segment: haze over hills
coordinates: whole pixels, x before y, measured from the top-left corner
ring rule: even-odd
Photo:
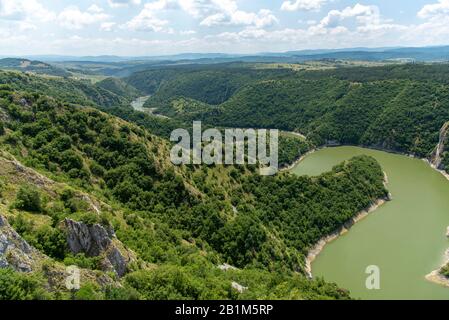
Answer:
[[[405,59],[442,56],[447,48],[397,48],[291,52],[276,56],[178,55],[161,61],[104,56],[84,57],[85,61],[42,62],[44,57],[0,59],[5,70],[0,72],[0,235],[5,235],[8,246],[15,248],[26,245],[34,248],[24,261],[22,250],[10,250],[7,269],[0,269],[0,283],[9,283],[3,298],[69,299],[73,294],[59,284],[66,265],[77,265],[85,277],[73,299],[346,299],[352,296],[338,284],[307,278],[306,256],[319,240],[351,222],[357,214],[374,204],[389,199],[383,169],[375,159],[364,156],[345,161],[317,177],[297,176],[283,172],[273,177],[260,177],[255,165],[209,166],[174,166],[170,160],[170,134],[176,128],[190,128],[193,120],[202,120],[205,127],[272,128],[295,132],[279,139],[279,163],[285,168],[308,151],[321,146],[347,144],[378,148],[429,159],[437,168],[449,171],[449,64],[387,62],[383,60],[355,61],[355,57],[400,56]],[[70,239],[82,239],[81,228],[90,236],[87,247],[75,247]],[[45,70],[65,71],[69,76],[50,76]],[[108,246],[102,247],[94,240],[104,235]],[[147,98],[138,110],[133,103],[141,98]],[[329,56],[348,56],[348,60],[333,60]],[[449,279],[448,265],[439,274]],[[250,63],[249,61],[282,61],[277,63]],[[234,282],[248,289],[235,290]],[[308,59],[306,63],[281,63]]]
[[[192,60],[241,61],[255,62],[269,60],[275,61],[278,59],[295,61],[299,62],[302,61],[326,59],[352,59],[374,61],[378,61],[394,59],[411,59],[419,61],[445,61],[449,60],[449,46],[433,46],[429,47],[389,47],[369,48],[363,47],[332,49],[303,50],[282,52],[265,52],[249,54],[201,53],[184,53],[172,55],[122,56],[111,55],[93,56],[40,55],[34,55],[21,57],[32,60],[38,60],[46,62],[66,62],[71,61],[94,62],[120,63],[134,61],[169,61]]]

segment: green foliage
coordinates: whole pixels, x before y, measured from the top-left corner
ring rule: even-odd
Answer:
[[[14,90],[21,90],[26,91],[31,94],[44,94],[64,101],[68,103],[90,106],[96,106],[107,107],[125,105],[129,104],[130,101],[120,96],[101,87],[95,86],[89,81],[85,80],[77,80],[65,78],[45,77],[22,73],[0,71],[0,84],[7,85]]]
[[[14,207],[21,210],[38,213],[42,211],[42,205],[40,192],[34,186],[26,185],[22,185],[17,192],[16,199],[14,203]]]
[[[164,69],[154,69],[135,73],[128,78],[127,82],[143,92],[153,95],[146,104],[148,106],[159,107],[175,97],[185,97],[200,101],[208,104],[217,105],[222,103],[229,99],[235,92],[245,85],[253,81],[270,78],[288,75],[292,73],[289,69],[278,70],[276,69],[268,70],[263,70],[241,67],[237,64],[219,64],[206,66],[194,65],[168,68]]]
[[[119,107],[105,109],[103,110],[124,120],[134,123],[146,129],[151,133],[155,135],[163,137],[167,139],[169,138],[172,131],[176,129],[185,127],[186,125],[177,119],[163,118],[152,115],[146,113],[135,111],[130,107],[125,108]]]
[[[105,299],[108,300],[117,300],[121,301],[130,300],[140,300],[140,294],[134,288],[126,287],[107,287],[105,291]]]
[[[25,218],[22,213],[11,219],[12,225],[15,229],[29,244],[51,257],[57,260],[62,261],[68,252],[65,233],[60,229],[47,225],[35,226],[33,222]]]
[[[117,78],[108,78],[96,83],[95,86],[104,89],[117,95],[117,96],[125,98],[130,101],[142,95],[137,89],[121,80]]]
[[[39,277],[34,275],[30,276],[16,272],[10,269],[0,269],[0,300],[45,300],[50,298],[50,296],[43,288],[43,281]]]
[[[66,251],[64,233],[57,228],[66,216],[90,224],[99,223],[113,225],[118,239],[137,254],[138,259],[130,274],[120,281],[123,288],[114,287],[101,288],[92,283],[86,283],[74,298],[79,299],[247,299],[276,298],[297,299],[318,298],[340,299],[348,298],[348,293],[323,281],[308,281],[303,274],[304,254],[318,239],[332,232],[374,200],[385,195],[382,170],[372,158],[362,157],[353,159],[318,177],[298,177],[286,174],[270,177],[260,177],[253,166],[197,166],[173,167],[168,159],[169,143],[147,132],[168,135],[171,127],[180,123],[169,119],[157,122],[154,117],[119,107],[110,109],[124,119],[138,123],[140,128],[93,109],[76,107],[42,95],[5,90],[2,94],[0,108],[9,118],[10,138],[4,146],[21,161],[71,186],[56,193],[43,211],[48,217],[45,223],[33,223],[20,215],[13,220],[12,225],[32,245],[56,260],[93,270],[100,269],[100,257],[73,256]],[[271,101],[279,100],[300,106],[315,97],[322,88],[323,100],[316,103],[317,110],[304,108],[295,119],[305,124],[315,119],[350,86],[343,81],[329,80],[324,85],[319,81],[302,84],[305,90],[301,93],[294,93],[298,80],[287,80],[285,89],[294,96],[269,94],[259,102],[269,107]],[[223,75],[219,82],[199,91],[197,97],[182,98],[174,106],[187,120],[210,108],[204,102],[198,103],[189,99],[199,98],[211,102],[213,90],[221,90],[228,86],[237,93],[224,104],[231,104],[235,96],[257,85],[253,83],[244,88],[247,77],[257,80],[266,76],[264,72],[251,72],[247,75],[241,70],[232,72],[236,79]],[[289,163],[308,150],[310,145],[295,137],[281,136],[281,163]],[[80,195],[79,189],[101,200],[111,207],[108,214],[99,215],[93,212]],[[190,76],[187,71],[182,77],[166,87],[168,92],[173,88],[180,92],[204,83],[187,84]],[[224,273],[216,267],[225,261],[242,269]],[[231,287],[232,280],[250,288],[241,295]],[[193,79],[215,73],[191,70]],[[275,81],[265,81],[268,90],[271,85],[279,89],[285,88]],[[285,114],[276,120],[290,121],[291,115]],[[31,93],[36,89],[33,77],[30,81]],[[10,86],[25,86],[23,79]],[[280,72],[271,77],[277,77],[291,72]],[[206,114],[208,119],[216,119],[212,114]],[[57,96],[57,91],[49,90],[51,95]],[[275,109],[269,117],[276,118]],[[228,99],[228,95],[222,95],[220,99]]]
[[[100,262],[101,258],[99,257],[87,257],[82,253],[76,254],[78,255],[69,254],[64,258],[63,262],[66,266],[70,266],[75,265],[81,268],[93,270],[99,270],[100,268]]]
[[[103,294],[99,289],[98,285],[95,284],[91,282],[89,282],[85,284],[75,293],[75,300],[100,300],[104,299],[104,295]]]
[[[449,278],[449,263],[441,269],[440,273],[447,278]]]
[[[449,152],[445,152],[443,155],[442,161],[443,169],[447,172],[449,172]]]
[[[291,164],[312,149],[310,143],[299,138],[295,137],[285,136],[281,134],[279,138],[278,156],[279,166],[281,167],[285,167]]]

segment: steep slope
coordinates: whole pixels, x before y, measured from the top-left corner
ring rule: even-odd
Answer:
[[[118,78],[107,78],[95,84],[96,87],[102,88],[119,96],[127,99],[130,101],[135,99],[143,94],[137,90],[137,89]]]
[[[153,73],[166,75],[151,90],[153,97],[147,101],[146,107],[158,108],[156,112],[187,122],[201,120],[209,125],[237,127],[274,128],[304,133],[315,145],[332,144],[355,144],[401,152],[429,158],[438,142],[440,129],[449,118],[449,92],[448,64],[421,64],[391,65],[379,67],[344,67],[325,70],[304,71],[257,69],[252,65],[233,64],[225,66],[209,66],[177,68],[169,68],[137,73],[127,81],[139,81],[147,88],[146,81],[154,81]]]
[[[303,274],[304,257],[309,247],[377,199],[385,196],[382,170],[373,158],[364,157],[356,158],[317,178],[297,177],[285,174],[274,177],[260,177],[254,166],[174,167],[169,160],[169,143],[141,128],[93,109],[73,106],[43,95],[22,93],[4,89],[0,91],[0,117],[4,128],[0,136],[0,148],[3,152],[2,199],[1,213],[27,242],[48,257],[47,262],[30,276],[39,277],[35,288],[45,291],[46,283],[54,290],[48,297],[67,297],[67,290],[57,276],[64,265],[75,264],[102,276],[98,278],[86,277],[75,298],[126,299],[142,299],[282,298],[348,298],[348,293],[320,280],[308,281]],[[241,269],[224,271],[217,267],[225,261]],[[20,279],[22,274],[0,273],[0,281],[9,278]],[[250,289],[240,293],[231,287],[234,281]],[[107,274],[111,270],[123,277],[112,282]],[[103,249],[92,251],[86,242]],[[91,235],[80,239],[80,234]]]
[[[205,113],[191,114],[190,119],[200,119],[209,124],[243,127],[261,127],[276,128],[300,132],[307,135],[310,140],[319,145],[330,143],[355,144],[414,154],[421,157],[429,157],[439,141],[439,130],[449,117],[449,86],[428,82],[415,82],[404,80],[365,82],[367,83],[350,83],[346,81],[330,79],[321,80],[281,80],[260,82],[243,88],[227,102]]]

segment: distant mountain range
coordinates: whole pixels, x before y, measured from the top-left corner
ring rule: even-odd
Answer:
[[[449,62],[449,46],[441,46],[437,47],[426,47],[362,48],[310,50],[292,51],[279,53],[269,52],[250,55],[215,53],[186,53],[162,56],[124,57],[107,55],[99,56],[84,56],[40,55],[0,59],[0,69],[22,71],[53,76],[68,77],[74,74],[82,74],[89,76],[125,77],[137,72],[155,68],[178,65],[198,64],[212,64],[237,62],[256,63],[301,63],[309,61],[360,61],[381,62],[388,61],[411,62]]]
[[[50,62],[85,61],[95,62],[118,63],[134,61],[173,61],[190,60],[230,61],[264,62],[267,61],[296,62],[327,59],[379,61],[403,59],[409,60],[424,61],[428,62],[433,61],[437,62],[449,60],[449,46],[436,46],[434,47],[398,47],[376,48],[356,48],[334,49],[306,50],[283,52],[278,53],[274,52],[268,52],[252,54],[235,54],[213,53],[185,53],[173,55],[149,56],[128,56],[128,57],[108,55],[98,56],[84,56],[42,55],[28,56],[22,57],[31,60],[36,60]]]

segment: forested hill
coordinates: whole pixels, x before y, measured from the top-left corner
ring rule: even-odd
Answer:
[[[169,160],[169,142],[135,125],[88,107],[74,105],[71,95],[66,102],[64,92],[36,83],[35,79],[25,76],[18,81],[8,80],[9,84],[0,86],[0,232],[7,252],[1,254],[0,282],[0,299],[35,299],[39,298],[112,299],[343,299],[349,297],[347,292],[321,280],[307,280],[303,274],[304,255],[317,240],[333,231],[375,200],[386,196],[381,168],[374,159],[367,157],[355,158],[336,167],[330,172],[314,178],[283,174],[273,177],[260,177],[255,166],[198,166],[174,167]],[[82,271],[82,288],[74,294],[63,286],[66,265],[78,265]],[[76,245],[80,230],[89,243],[87,247]],[[248,289],[237,290],[231,285],[235,282]],[[75,91],[71,94],[80,92],[79,101],[86,99],[85,92]],[[106,242],[94,242],[100,235]]]
[[[244,64],[234,63],[229,64],[207,65],[193,65],[159,68],[149,70],[135,73],[124,80],[141,91],[151,95],[157,93],[155,99],[161,103],[176,96],[192,98],[213,105],[217,105],[226,101],[240,88],[251,82],[263,79],[275,79],[293,75],[293,71],[287,68],[275,69],[260,69],[249,67]]]
[[[213,84],[202,83],[196,78],[186,74],[180,79],[167,80],[148,102],[146,106],[157,108],[161,113],[187,121],[195,119],[214,125],[240,127],[275,128],[301,132],[317,145],[341,143],[361,145],[412,154],[422,157],[429,157],[437,144],[441,127],[449,118],[449,64],[406,64],[377,67],[351,67],[322,70],[287,72],[281,70],[275,77],[261,71],[259,78],[239,84],[238,89],[224,102],[217,106],[208,105],[210,92],[215,92],[215,96],[223,96],[224,91]],[[194,94],[185,92],[186,83]]]
[[[0,69],[21,71],[22,72],[27,72],[52,76],[66,77],[71,74],[65,70],[40,61],[34,61],[26,59],[12,58],[5,58],[0,60]]]
[[[6,85],[13,90],[17,90],[24,91],[30,94],[40,94],[44,93],[49,96],[57,98],[69,103],[87,106],[100,107],[125,106],[129,104],[132,98],[136,95],[134,91],[129,91],[127,95],[122,95],[123,92],[114,92],[116,86],[109,85],[106,80],[96,85],[87,80],[77,80],[68,78],[40,76],[17,72],[0,71],[0,84]]]

